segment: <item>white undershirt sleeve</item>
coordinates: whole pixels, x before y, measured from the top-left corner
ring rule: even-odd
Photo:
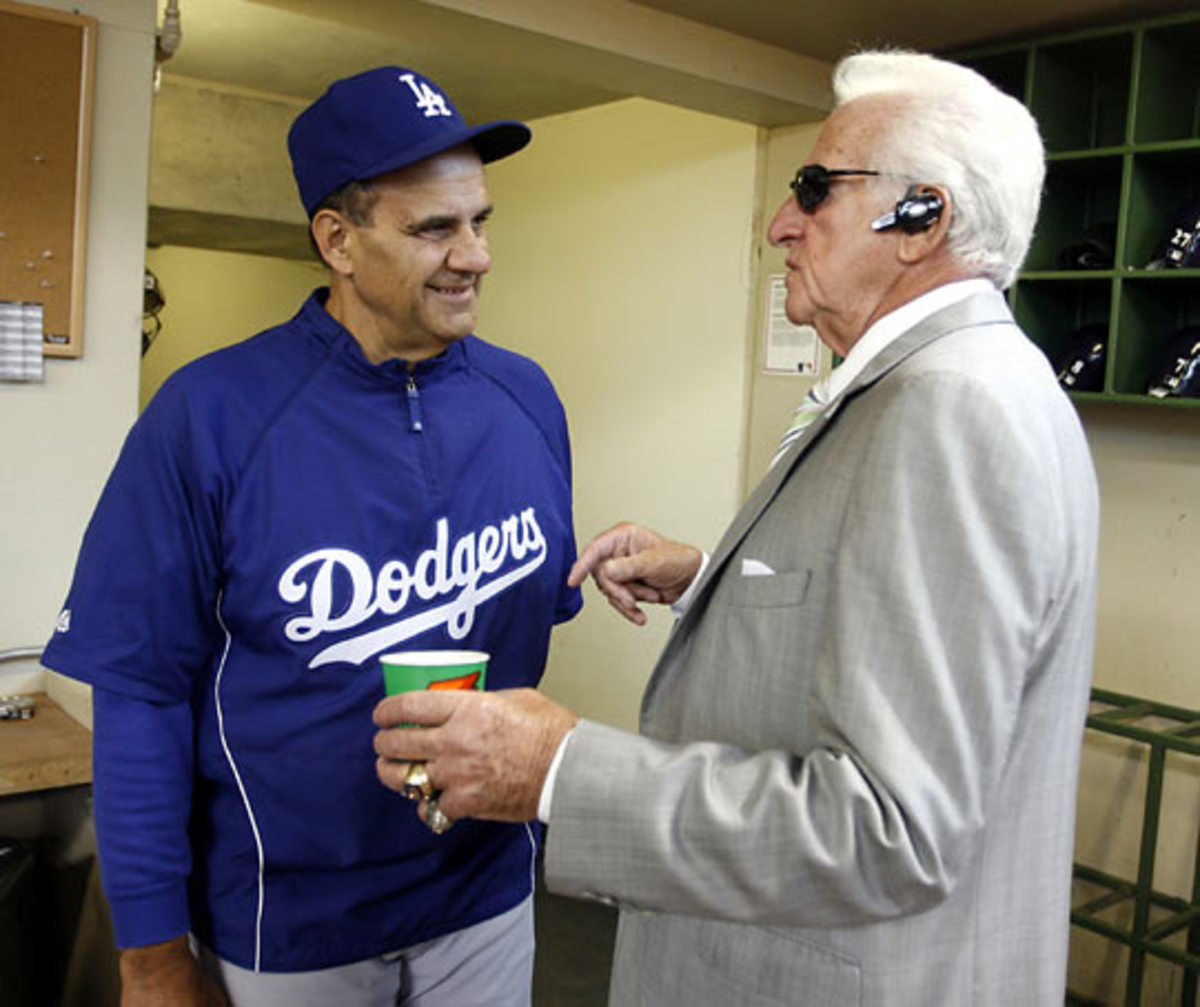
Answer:
[[[706,551],[702,553],[702,559],[700,567],[684,594],[671,605],[671,609],[676,618],[680,617],[686,612],[692,601],[697,586],[700,582],[710,561],[710,555]]]
[[[574,731],[574,727],[562,739],[556,751],[546,775],[539,798],[537,817],[544,824],[549,824],[554,783],[567,746]]]

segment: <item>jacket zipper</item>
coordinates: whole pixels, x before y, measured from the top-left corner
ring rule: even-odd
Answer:
[[[414,376],[410,373],[408,377],[407,390],[407,397],[409,406],[410,430],[415,433],[420,433],[423,429],[420,400]]]
[[[409,428],[411,433],[421,435],[418,444],[418,455],[428,491],[435,496],[441,493],[433,460],[430,456],[430,445],[428,439],[423,435],[424,427],[420,395],[413,373],[408,373],[406,391],[409,413]]]

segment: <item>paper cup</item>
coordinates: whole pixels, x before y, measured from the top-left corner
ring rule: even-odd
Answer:
[[[441,650],[396,652],[380,657],[386,694],[391,695],[409,691],[433,689],[484,690],[488,657],[486,652]]]

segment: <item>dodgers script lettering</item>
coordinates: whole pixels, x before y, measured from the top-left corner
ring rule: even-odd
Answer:
[[[532,507],[460,536],[451,545],[449,521],[443,517],[436,522],[434,546],[421,552],[410,564],[398,559],[388,560],[375,574],[360,554],[344,548],[322,548],[306,554],[289,565],[278,581],[279,597],[290,605],[307,604],[304,612],[288,620],[283,630],[289,640],[304,644],[324,635],[355,628],[379,614],[397,616],[418,602],[445,601],[389,624],[338,642],[319,652],[309,663],[310,669],[338,661],[359,664],[401,642],[444,623],[451,638],[459,641],[470,632],[479,606],[533,573],[546,560],[547,544]],[[336,610],[339,583],[349,585],[349,595],[342,591],[342,605]]]

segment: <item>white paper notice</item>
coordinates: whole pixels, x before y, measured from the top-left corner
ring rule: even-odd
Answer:
[[[769,275],[765,332],[764,371],[809,376],[819,376],[821,354],[819,341],[815,329],[807,325],[799,326],[792,323],[785,314],[786,289],[784,274]]]

